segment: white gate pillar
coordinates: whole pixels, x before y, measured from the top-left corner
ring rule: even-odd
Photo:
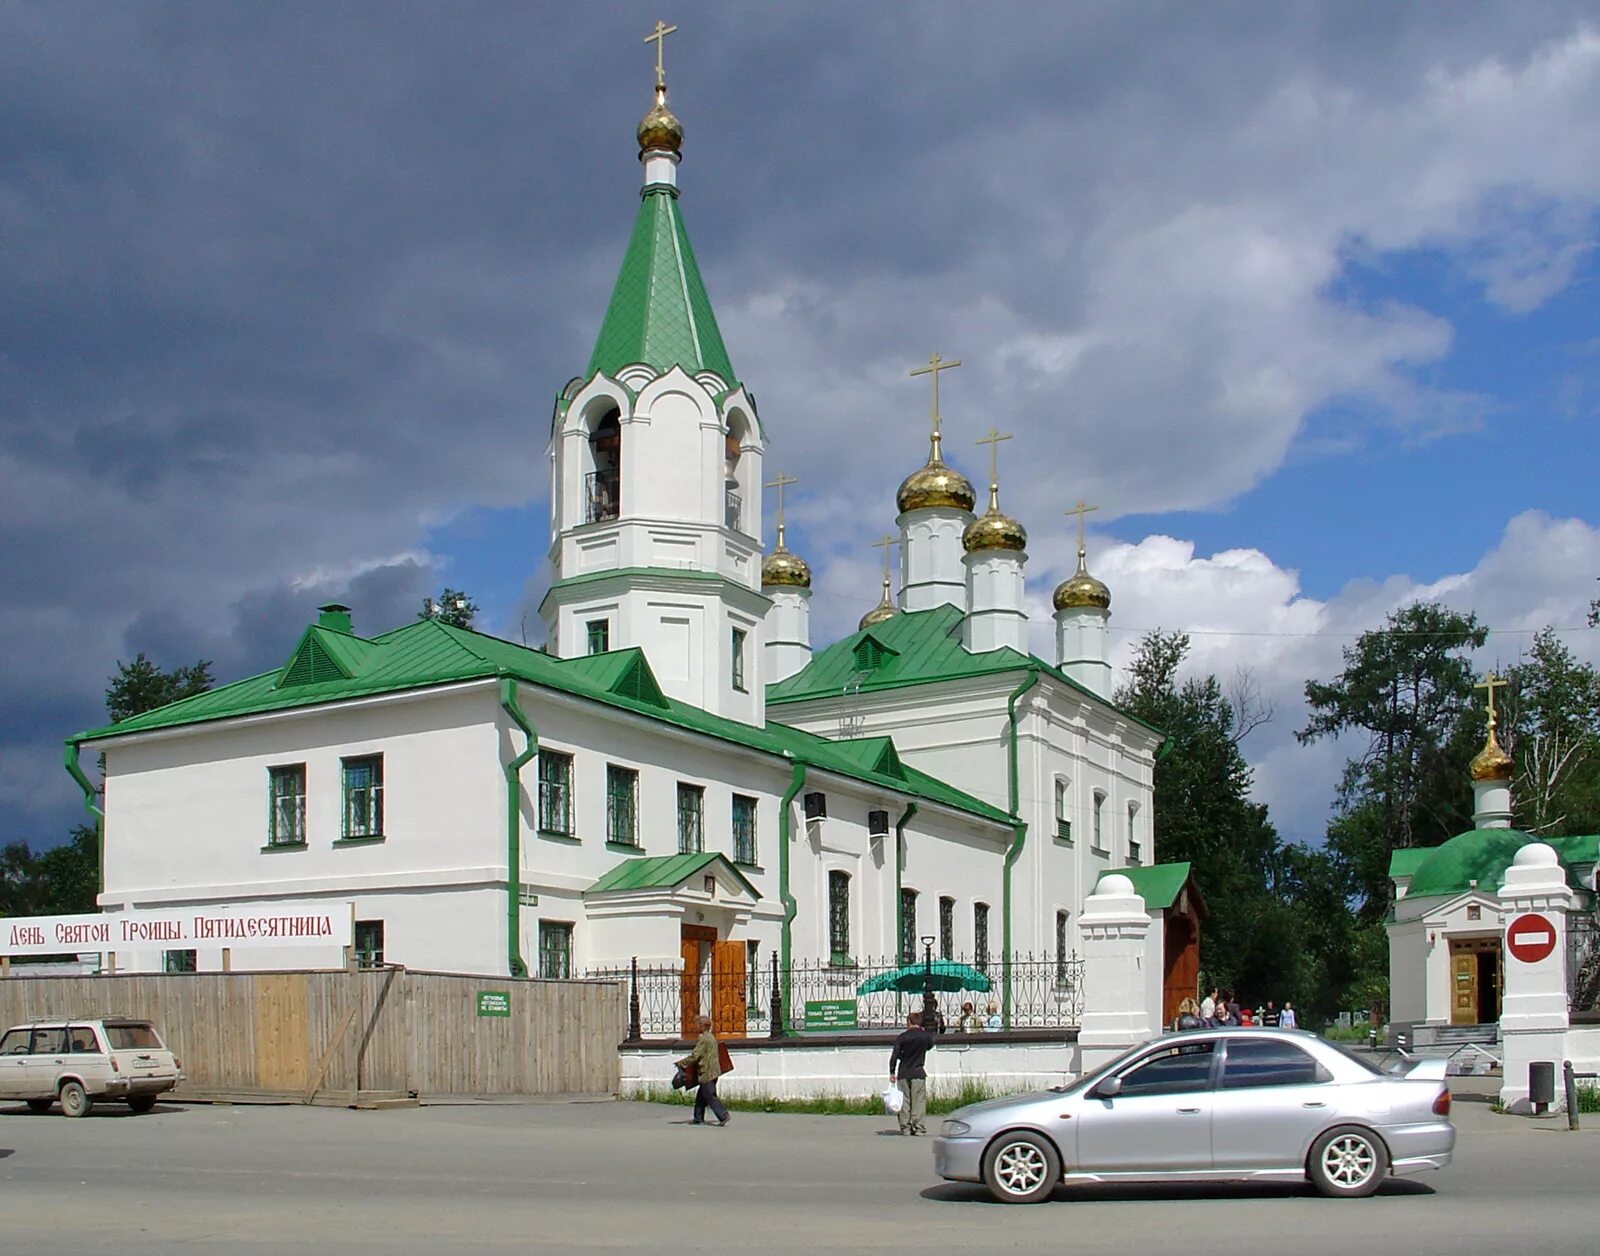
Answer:
[[[1566,916],[1574,898],[1554,849],[1536,841],[1518,850],[1498,895],[1505,924],[1501,1029],[1504,1060],[1501,1101],[1507,1110],[1524,1115],[1533,1111],[1528,1096],[1528,1065],[1535,1060],[1554,1063],[1557,1081],[1553,1110],[1563,1106],[1559,1081],[1569,1021],[1567,969]]]
[[[1079,922],[1084,952],[1083,978],[1084,1005],[1078,1042],[1082,1072],[1089,1072],[1129,1047],[1148,1039],[1154,1031],[1147,995],[1149,983],[1143,970],[1147,936],[1152,923],[1144,902],[1126,876],[1115,874],[1102,878],[1095,893],[1087,898]]]

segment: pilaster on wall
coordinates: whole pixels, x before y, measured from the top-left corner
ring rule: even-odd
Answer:
[[[1148,1000],[1149,983],[1143,970],[1147,937],[1152,923],[1144,902],[1127,877],[1115,873],[1102,879],[1096,893],[1087,898],[1079,922],[1084,958],[1084,1008],[1079,1037],[1082,1066],[1086,1073],[1153,1035],[1154,1018]]]
[[[1526,1114],[1532,1111],[1528,1096],[1528,1065],[1535,1061],[1550,1061],[1559,1074],[1569,1022],[1567,970],[1566,917],[1574,899],[1554,849],[1537,841],[1519,849],[1498,894],[1505,923],[1504,994],[1500,1021],[1504,1054],[1501,1103],[1513,1113]],[[1514,948],[1523,949],[1546,929],[1536,921],[1525,920],[1532,915],[1547,923],[1553,945],[1545,956],[1532,962],[1517,958]],[[1561,1107],[1561,1090],[1557,1086],[1555,1107]]]

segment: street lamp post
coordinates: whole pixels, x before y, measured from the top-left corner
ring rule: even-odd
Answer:
[[[933,990],[932,977],[932,950],[935,938],[931,936],[925,936],[920,939],[925,949],[924,989],[923,994],[923,1028],[930,1033],[937,1031],[938,1016],[937,1005]]]

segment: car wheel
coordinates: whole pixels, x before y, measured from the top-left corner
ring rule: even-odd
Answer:
[[[1308,1170],[1312,1182],[1323,1195],[1333,1197],[1365,1197],[1375,1192],[1386,1174],[1387,1150],[1375,1134],[1358,1127],[1340,1127],[1326,1133],[1314,1143],[1309,1159]]]
[[[26,1101],[28,1107],[35,1113],[48,1113],[52,1106],[55,1100],[48,1098],[33,1098]]]
[[[146,1114],[152,1111],[156,1103],[156,1097],[152,1095],[130,1097],[127,1102],[130,1112],[137,1114]]]
[[[985,1156],[984,1167],[985,1182],[996,1199],[1006,1203],[1035,1203],[1050,1197],[1061,1178],[1060,1160],[1053,1145],[1040,1135],[1024,1131],[1015,1131],[1000,1136],[992,1143]]]
[[[59,1098],[63,1114],[70,1118],[84,1117],[92,1110],[93,1102],[79,1082],[69,1081],[60,1086]]]

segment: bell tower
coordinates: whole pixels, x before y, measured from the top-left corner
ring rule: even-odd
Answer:
[[[675,28],[660,24],[645,41],[657,44],[655,103],[636,128],[643,179],[640,208],[587,369],[556,398],[549,445],[552,585],[541,605],[550,653],[562,658],[640,647],[666,696],[741,722],[764,725],[764,623],[771,601],[762,591],[761,540],[764,437],[753,401],[733,370],[684,226],[677,183],[684,129],[668,107],[661,47]]]

